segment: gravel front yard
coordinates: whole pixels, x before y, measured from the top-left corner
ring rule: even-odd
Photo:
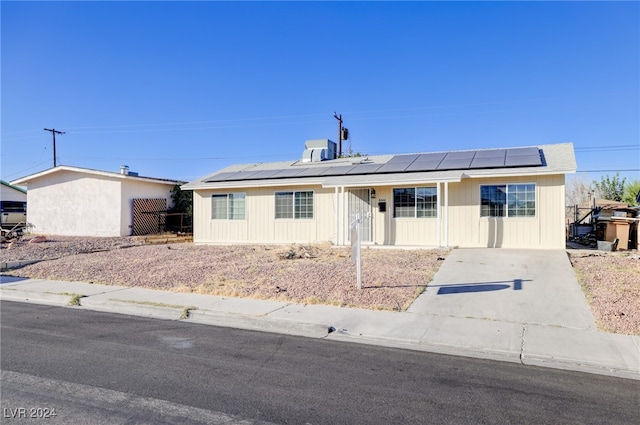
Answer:
[[[198,246],[188,243],[161,245],[142,245],[136,238],[84,238],[50,237],[45,243],[28,243],[26,239],[1,252],[4,260],[49,259],[9,272],[17,276],[57,280],[76,281],[228,296],[284,300],[300,303],[348,306],[372,309],[405,310],[433,277],[448,251],[432,250],[362,249],[362,290],[356,289],[356,269],[351,263],[349,248],[333,248],[328,245],[298,246]]]
[[[332,248],[328,245],[298,246],[196,246],[192,244],[146,245],[138,238],[91,238],[49,237],[45,243],[29,243],[29,237],[11,245],[2,243],[2,261],[43,259],[47,260],[8,272],[15,276],[108,284],[218,295],[283,300],[300,303],[338,305],[372,309],[405,310],[431,280],[448,251],[435,250],[363,249],[362,290],[357,290],[355,266],[351,264],[349,248]],[[640,258],[637,253],[585,251],[569,251],[569,256],[600,329],[609,332],[640,335]]]
[[[585,293],[599,328],[604,331],[618,333],[640,335],[640,257],[637,252],[617,252],[611,253],[595,251],[591,252],[579,251],[575,252],[569,251],[569,256],[577,277]]]

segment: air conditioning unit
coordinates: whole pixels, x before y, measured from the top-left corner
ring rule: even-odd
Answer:
[[[320,162],[322,161],[336,159],[337,155],[337,144],[331,140],[325,139],[319,139],[317,140],[307,140],[305,143],[305,150],[303,151],[302,162]]]

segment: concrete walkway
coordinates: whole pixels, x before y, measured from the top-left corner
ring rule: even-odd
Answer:
[[[564,251],[488,249],[458,249],[451,252],[430,284],[406,312],[376,311],[318,305],[303,305],[283,302],[177,293],[138,288],[17,278],[2,275],[0,289],[1,300],[38,303],[229,327],[288,334],[514,362],[525,364],[588,372],[640,380],[640,337],[599,332]],[[70,301],[80,305],[69,306]]]

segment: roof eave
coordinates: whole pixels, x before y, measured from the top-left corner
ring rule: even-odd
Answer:
[[[63,171],[80,173],[112,178],[117,178],[125,180],[130,179],[130,180],[143,181],[160,184],[164,184],[173,186],[180,183],[176,180],[162,179],[140,176],[125,175],[118,173],[68,166],[59,166],[45,170],[11,181],[10,184],[15,185],[25,185],[28,187],[29,182],[39,179],[48,175]]]

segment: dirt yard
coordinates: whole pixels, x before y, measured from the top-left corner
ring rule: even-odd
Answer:
[[[89,238],[49,237],[44,243],[29,243],[29,237],[13,244],[2,244],[2,261],[43,259],[48,260],[8,272],[16,276],[119,285],[218,295],[283,300],[300,303],[323,304],[401,311],[405,310],[430,281],[448,252],[440,250],[363,249],[362,290],[357,290],[355,266],[351,264],[349,248],[332,248],[328,245],[297,246],[196,246],[192,244],[146,245],[138,238]],[[569,256],[600,329],[609,332],[640,335],[640,258],[637,253],[607,253],[595,251],[569,250]]]
[[[362,249],[362,291],[356,288],[356,268],[351,262],[349,248],[333,248],[329,245],[296,246],[196,246],[189,243],[161,245],[143,245],[140,240],[133,238],[84,238],[50,237],[45,243],[29,243],[27,238],[2,251],[3,261],[43,259],[47,260],[8,272],[16,276],[71,281],[78,281],[227,296],[282,300],[311,304],[326,304],[388,310],[405,310],[430,281],[448,252],[438,250],[412,250]]]
[[[569,256],[577,277],[585,293],[599,328],[604,331],[618,333],[640,335],[640,256],[637,251],[631,252],[616,252],[612,253],[596,251],[569,251]]]

